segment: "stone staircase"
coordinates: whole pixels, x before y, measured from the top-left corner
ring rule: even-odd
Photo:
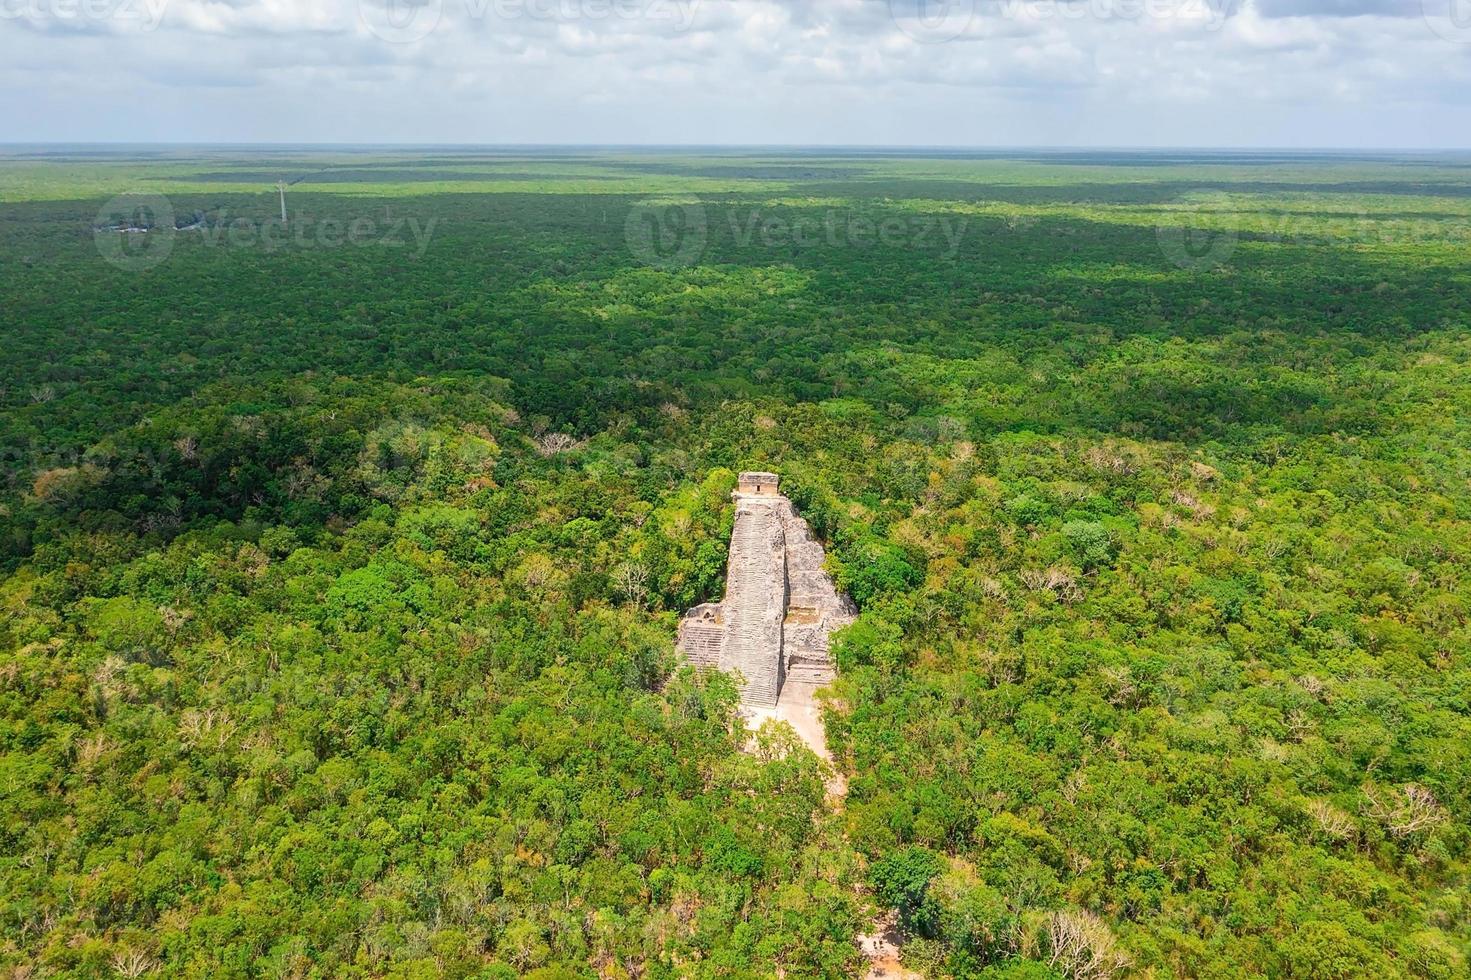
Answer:
[[[820,686],[830,683],[836,676],[830,657],[826,632],[822,626],[788,625],[784,631],[785,679]]]
[[[835,676],[829,652],[830,632],[852,622],[857,613],[850,600],[838,593],[823,568],[824,550],[788,498],[777,493],[775,474],[742,473],[740,490],[734,495],[737,508],[728,561],[726,595],[721,602],[691,609],[680,622],[678,646],[692,665],[739,673],[743,680],[742,703],[749,708],[775,708],[788,680],[814,686],[827,685]]]
[[[724,669],[739,671],[745,680],[743,702],[757,706],[775,706],[782,682],[781,623],[785,607],[784,537],[781,526],[771,507],[757,504],[738,508],[732,539],[727,582],[727,634],[724,653]]]

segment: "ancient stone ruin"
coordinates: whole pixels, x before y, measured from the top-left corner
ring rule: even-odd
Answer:
[[[726,594],[721,602],[696,606],[680,622],[677,646],[695,666],[737,672],[744,680],[742,704],[753,708],[775,707],[785,684],[823,685],[835,676],[829,653],[830,633],[852,622],[857,614],[851,600],[839,594],[823,568],[824,550],[790,500],[779,493],[779,478],[773,473],[741,472],[735,493],[736,514],[729,554]]]

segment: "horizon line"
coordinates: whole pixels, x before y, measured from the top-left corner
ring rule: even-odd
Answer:
[[[1330,145],[1294,146],[1273,145],[1077,144],[813,143],[697,143],[633,142],[629,143],[561,142],[320,141],[236,141],[232,142],[184,141],[56,140],[0,140],[0,148],[33,147],[183,148],[276,148],[537,149],[615,150],[624,149],[693,150],[736,150],[740,149],[785,150],[828,150],[986,152],[1086,152],[1311,153],[1335,154],[1352,153],[1471,153],[1471,146],[1414,147],[1410,146],[1352,146]]]

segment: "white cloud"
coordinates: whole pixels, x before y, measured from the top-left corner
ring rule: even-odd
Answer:
[[[1461,45],[1438,34],[1400,0],[975,0],[973,17],[944,23],[964,27],[946,44],[891,17],[891,0],[361,0],[188,0],[172,0],[150,21],[150,0],[0,0],[0,117],[11,121],[0,139],[77,140],[572,142],[1066,144],[1464,145],[1471,111],[1458,96],[1471,72],[1471,31]],[[906,18],[930,0],[892,0]],[[1367,129],[1365,108],[1381,114]]]

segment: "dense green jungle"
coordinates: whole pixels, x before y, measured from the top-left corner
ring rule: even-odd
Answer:
[[[1464,978],[1471,937],[1471,156],[1397,154],[503,148],[7,146],[0,159],[0,972],[35,977],[839,977],[867,970],[857,937],[892,921],[906,969],[930,978]],[[827,547],[829,571],[862,613],[833,643],[840,677],[823,695],[827,740],[847,797],[827,796],[828,765],[777,724],[748,743],[732,678],[682,667],[673,645],[678,615],[723,593],[736,472],[771,469]]]

